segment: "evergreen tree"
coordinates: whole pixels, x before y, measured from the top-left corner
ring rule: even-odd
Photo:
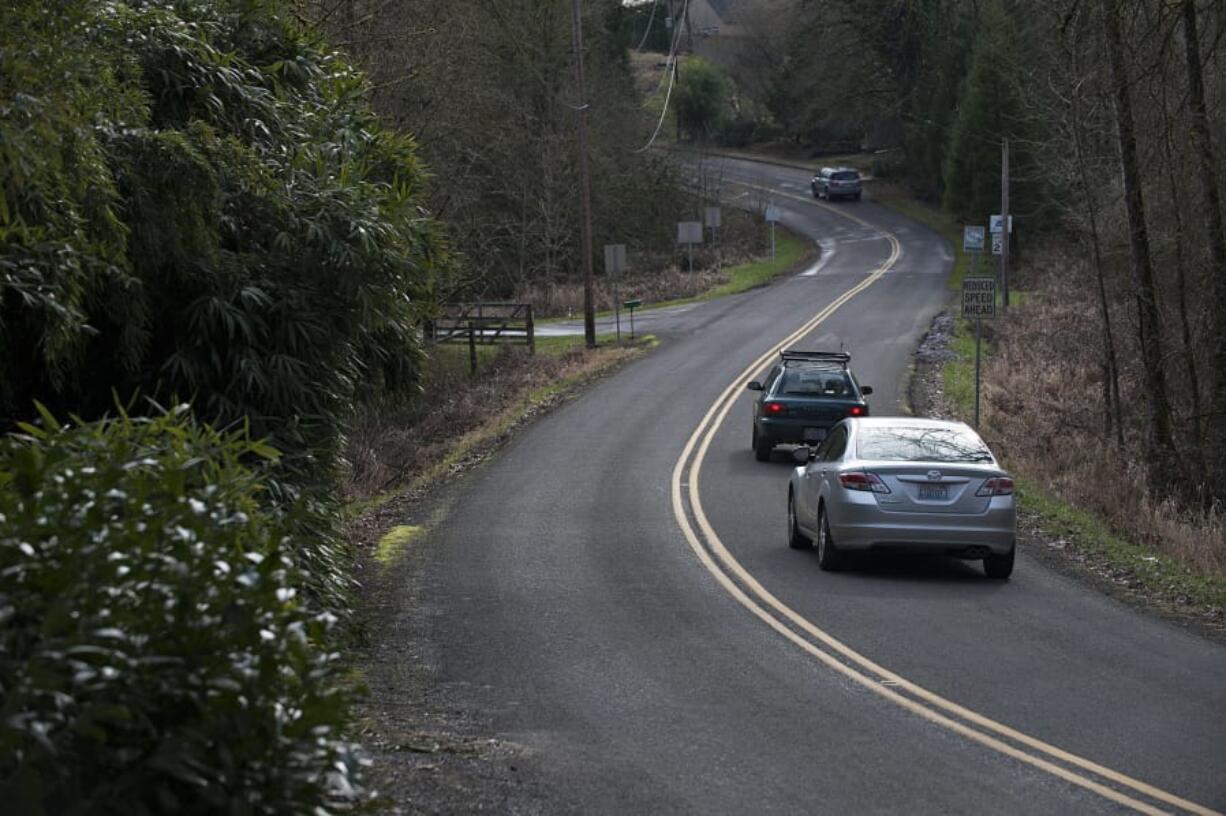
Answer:
[[[1020,107],[1010,73],[1015,61],[1016,33],[1007,15],[998,2],[988,2],[982,7],[968,73],[960,98],[945,158],[943,203],[946,209],[956,216],[977,221],[999,210],[1001,190],[1000,179],[1000,155],[1002,140],[1010,137],[1016,142],[1020,134]]]

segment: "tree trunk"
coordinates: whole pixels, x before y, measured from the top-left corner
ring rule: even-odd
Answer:
[[[1114,0],[1100,0],[1112,79],[1117,136],[1129,233],[1130,255],[1138,308],[1139,339],[1150,411],[1149,446],[1149,467],[1152,487],[1162,490],[1170,475],[1169,466],[1174,459],[1169,400],[1164,367],[1165,359],[1141,182],[1139,171],[1129,83],[1118,16]]]
[[[1106,288],[1099,237],[1097,210],[1086,169],[1080,116],[1079,89],[1073,89],[1073,128],[1079,174],[1090,221],[1090,236],[1094,269],[1096,274],[1100,312],[1103,323],[1103,357],[1104,380],[1103,388],[1104,408],[1104,435],[1110,437],[1114,433],[1118,448],[1123,446],[1123,423],[1120,415],[1118,370],[1109,303]]]
[[[1190,137],[1200,165],[1198,176],[1200,181],[1203,214],[1210,265],[1209,272],[1212,300],[1210,306],[1218,325],[1213,335],[1212,362],[1214,381],[1211,402],[1211,415],[1207,428],[1216,430],[1214,443],[1222,443],[1222,426],[1226,425],[1226,246],[1216,172],[1216,162],[1210,137],[1197,28],[1197,15],[1194,0],[1183,0],[1182,9],[1190,115]]]
[[[1206,481],[1205,462],[1203,446],[1201,394],[1187,300],[1187,262],[1184,249],[1186,239],[1183,216],[1180,210],[1180,199],[1174,163],[1174,148],[1172,144],[1171,129],[1167,127],[1164,141],[1165,157],[1167,165],[1169,197],[1175,231],[1174,238],[1176,281],[1181,338],[1191,398],[1191,424],[1193,448],[1191,456],[1196,466],[1197,477],[1202,486]]]

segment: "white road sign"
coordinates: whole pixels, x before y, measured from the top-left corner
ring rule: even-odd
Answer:
[[[767,205],[765,212],[765,220],[772,223],[780,221],[780,209],[774,205]]]
[[[990,231],[994,234],[999,234],[1001,231],[1002,216],[999,214],[990,215]],[[1014,231],[1013,216],[1011,213],[1009,217],[1008,230],[1011,235]]]
[[[614,244],[612,245],[604,245],[604,264],[606,275],[619,275],[625,271],[626,257],[626,244]]]
[[[997,255],[1001,255],[1003,251],[1003,234],[998,232],[992,234],[992,254]]]
[[[963,250],[969,252],[982,252],[985,244],[985,230],[983,226],[964,226],[964,241]]]
[[[704,218],[705,226],[711,228],[717,228],[721,226],[721,211],[719,207],[706,207],[704,213]]]
[[[963,279],[962,288],[962,316],[966,318],[989,319],[995,317],[996,288],[996,282],[994,278],[984,277],[968,277]]]
[[[703,243],[703,226],[701,222],[695,221],[678,222],[677,242],[683,244],[699,244]]]

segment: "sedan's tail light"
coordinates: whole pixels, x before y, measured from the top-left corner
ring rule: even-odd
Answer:
[[[763,411],[770,416],[779,416],[785,414],[787,410],[786,406],[784,404],[776,402],[765,402],[763,405]]]
[[[1007,477],[996,477],[987,479],[981,487],[976,493],[976,496],[983,497],[987,497],[999,495],[1012,495],[1014,491],[1014,483],[1012,479]]]
[[[852,472],[839,474],[839,482],[846,490],[867,491],[883,494],[891,493],[887,485],[876,474],[869,472]]]
[[[847,416],[854,417],[861,417],[869,415],[867,406],[861,405],[855,405],[848,408]]]

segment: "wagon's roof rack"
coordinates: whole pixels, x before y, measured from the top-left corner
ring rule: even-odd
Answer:
[[[845,370],[848,366],[851,358],[850,352],[843,352],[812,351],[793,349],[780,350],[781,359],[788,360],[800,360],[839,363]]]

